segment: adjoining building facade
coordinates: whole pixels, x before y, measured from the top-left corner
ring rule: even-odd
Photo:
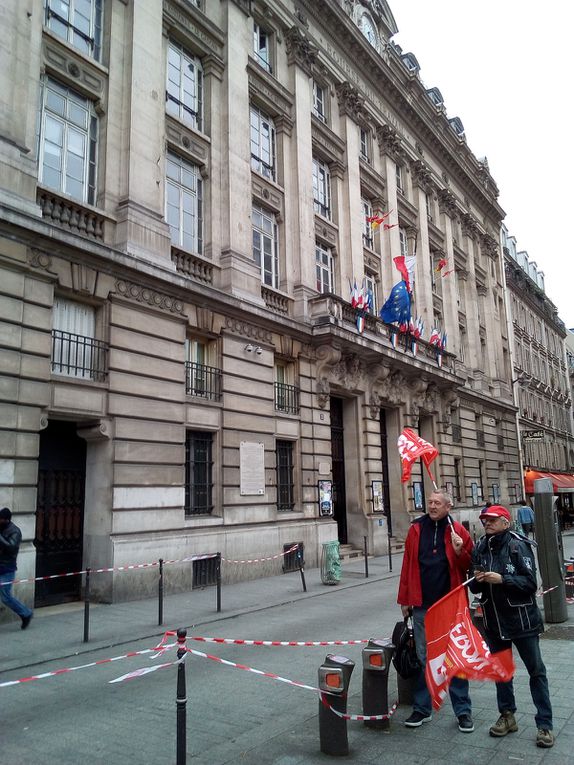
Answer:
[[[261,558],[303,541],[307,563],[318,564],[323,542],[335,539],[383,554],[392,534],[401,538],[432,485],[418,464],[409,484],[402,484],[396,438],[407,425],[438,447],[434,478],[454,494],[456,516],[473,524],[484,501],[517,502],[521,481],[499,231],[504,214],[486,160],[477,160],[466,144],[461,119],[449,118],[439,90],[423,84],[416,58],[391,42],[397,29],[387,2],[199,0],[92,0],[64,5],[44,0],[43,14],[25,12],[18,0],[9,0],[0,34],[11,65],[3,68],[0,155],[0,302],[2,314],[2,503],[12,507],[26,540],[19,559],[22,577],[219,552],[227,559]],[[416,353],[409,337],[376,316],[400,276],[393,259],[415,256],[413,316],[426,327]],[[110,574],[92,583],[101,598],[143,597],[155,588],[155,575],[144,569],[126,576]],[[38,604],[79,597],[79,585],[70,579],[42,583],[23,594]],[[349,292],[355,281],[374,297],[361,333]],[[170,588],[189,587],[191,569],[173,566],[167,573]],[[227,580],[270,572],[263,567],[223,567]],[[428,343],[433,330],[447,348]],[[368,218],[389,213],[380,226]]]
[[[527,251],[518,251],[516,240],[503,225],[502,232],[509,314],[512,324],[513,352],[513,373],[526,496],[534,494],[534,480],[548,476],[553,482],[554,488],[560,499],[559,508],[567,512],[574,508],[574,437],[572,433],[572,392],[570,378],[570,366],[567,355],[567,331],[554,305],[545,294],[544,274],[529,257]]]

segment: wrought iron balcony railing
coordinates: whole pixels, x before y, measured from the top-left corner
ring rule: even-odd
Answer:
[[[275,409],[281,412],[293,414],[297,414],[299,411],[299,388],[295,386],[276,382],[275,385]]]
[[[73,377],[103,382],[107,376],[107,369],[108,347],[106,343],[93,338],[59,330],[52,330],[52,346],[51,369],[54,373]]]
[[[220,369],[192,362],[186,362],[186,393],[192,396],[201,397],[210,400],[217,401],[221,400],[222,374]]]

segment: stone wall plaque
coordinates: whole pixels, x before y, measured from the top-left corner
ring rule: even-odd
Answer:
[[[260,442],[246,442],[242,441],[240,444],[240,492],[241,496],[257,495],[260,496],[265,494],[264,450],[264,444]]]

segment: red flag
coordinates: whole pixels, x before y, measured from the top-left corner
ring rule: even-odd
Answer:
[[[427,662],[425,672],[426,683],[430,693],[434,709],[438,710],[447,694],[450,683],[454,676],[480,680],[507,681],[512,679],[515,670],[511,648],[492,655],[471,619],[465,586],[461,584],[428,609],[425,619],[425,629],[427,641]]]
[[[405,428],[400,435],[397,443],[402,464],[402,472],[401,481],[405,482],[409,480],[413,463],[421,457],[428,470],[430,464],[439,454],[438,450],[430,443],[424,440],[409,428]]]

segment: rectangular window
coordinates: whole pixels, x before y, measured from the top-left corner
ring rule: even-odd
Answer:
[[[370,143],[370,136],[369,131],[364,128],[360,128],[360,158],[366,162],[370,164],[371,160]]]
[[[261,270],[261,283],[278,290],[279,284],[278,231],[275,214],[253,204],[252,213],[253,258]]]
[[[425,196],[425,204],[426,210],[427,220],[431,222],[433,221],[433,208],[432,195],[428,193]]]
[[[166,112],[179,119],[194,128],[201,131],[203,124],[203,72],[200,60],[177,43],[170,41],[168,47],[167,77],[166,92]]]
[[[96,316],[94,307],[61,298],[55,298],[53,312],[52,346],[51,369],[55,374],[91,380],[104,381],[107,374],[107,344],[95,339],[95,322]]]
[[[212,459],[213,437],[212,432],[194,431],[187,431],[186,436],[185,483],[185,516],[192,516],[212,513],[213,507],[212,501],[213,487],[213,466]]]
[[[90,101],[72,90],[49,78],[44,83],[41,122],[39,179],[40,183],[56,191],[69,196],[83,203],[95,204],[96,178],[97,121]]]
[[[462,496],[461,490],[462,488],[464,479],[462,469],[462,460],[459,458],[455,458],[454,461],[454,499],[461,502]]]
[[[315,247],[316,259],[316,287],[319,293],[330,293],[334,292],[334,260],[332,250],[317,242]]]
[[[408,257],[408,242],[407,233],[404,228],[399,228],[399,234],[400,252],[401,256]]]
[[[270,73],[272,73],[271,59],[271,47],[270,40],[271,36],[269,32],[263,28],[256,22],[254,22],[253,31],[253,48],[255,57],[258,62],[264,69]]]
[[[316,159],[313,159],[312,169],[313,177],[313,190],[314,206],[315,212],[328,219],[331,220],[331,193],[330,174],[328,166],[324,163]]]
[[[186,394],[216,401],[221,399],[221,370],[213,366],[212,359],[212,349],[208,343],[199,339],[186,339]]]
[[[45,26],[84,54],[99,61],[101,53],[102,25],[102,12],[103,0],[44,0]]]
[[[365,282],[368,292],[371,296],[371,313],[376,316],[377,314],[377,285],[375,275],[371,273],[365,273]]]
[[[313,81],[313,113],[318,119],[324,123],[327,121],[326,108],[326,89],[318,84],[316,81]]]
[[[367,219],[373,217],[373,207],[370,201],[364,198],[361,199],[362,224],[363,234],[362,232],[363,246],[373,250],[374,247],[374,240],[372,223]]]
[[[256,107],[252,106],[250,110],[251,168],[270,180],[276,180],[276,173],[275,169],[276,163],[275,134],[275,129],[273,121]]]
[[[275,363],[275,382],[274,387],[275,391],[275,409],[278,411],[291,414],[297,414],[299,411],[299,389],[296,385],[292,384],[294,379],[294,372],[293,365],[282,362]]]
[[[403,171],[402,165],[396,164],[395,167],[397,192],[400,194],[404,194]]]
[[[199,167],[188,162],[173,152],[168,152],[166,164],[166,219],[170,228],[172,244],[194,253],[201,254],[203,246],[202,193],[202,181]]]
[[[277,483],[277,508],[279,512],[292,511],[295,504],[294,497],[293,462],[293,442],[288,441],[278,440],[276,443],[276,461]]]

